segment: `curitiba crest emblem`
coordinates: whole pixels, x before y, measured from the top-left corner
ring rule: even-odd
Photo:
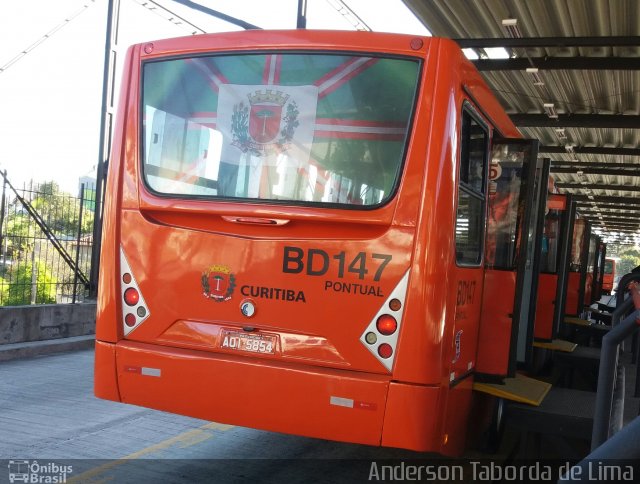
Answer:
[[[235,276],[228,267],[220,265],[213,265],[203,272],[201,278],[201,282],[204,296],[217,302],[228,301],[232,296],[236,285]]]
[[[244,152],[249,152],[254,155],[259,156],[286,152],[289,148],[296,129],[300,124],[298,119],[299,113],[298,105],[289,95],[277,90],[269,89],[259,89],[247,94],[249,105],[242,102],[234,105],[231,122],[233,145],[239,148]]]

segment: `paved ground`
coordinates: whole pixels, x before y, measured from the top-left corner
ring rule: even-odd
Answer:
[[[407,451],[338,443],[224,425],[97,399],[93,395],[93,350],[72,352],[0,363],[0,483],[9,482],[12,473],[17,482],[26,466],[32,466],[42,478],[61,476],[64,466],[71,466],[66,475],[66,482],[91,483],[147,483],[213,482],[220,483],[339,483],[366,482],[375,465],[395,464],[429,456]],[[449,460],[434,470],[449,473],[452,464]],[[634,400],[633,415],[637,413],[638,398]],[[39,482],[64,482],[43,479]],[[479,455],[468,455],[476,460]],[[443,475],[442,482],[449,480]]]
[[[372,459],[414,458],[423,456],[412,452],[338,443],[228,426],[97,399],[92,394],[93,370],[93,351],[85,350],[28,359],[14,360],[0,364],[0,460],[0,483],[8,481],[8,471],[17,469],[18,461],[28,460],[31,466],[35,460],[40,467],[53,463],[58,466],[71,465],[73,471],[67,475],[67,482],[204,482],[350,482],[367,480]],[[336,466],[336,458],[344,464]],[[9,467],[9,458],[15,462]]]

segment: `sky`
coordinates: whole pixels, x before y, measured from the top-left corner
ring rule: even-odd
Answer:
[[[15,187],[32,180],[38,182],[54,180],[67,192],[77,193],[79,177],[95,175],[95,166],[98,159],[107,0],[22,0],[3,3],[0,19],[0,69],[26,49],[30,52],[0,72],[0,170],[6,170],[9,179]],[[117,58],[116,83],[121,77],[121,62],[129,45],[150,40],[189,35],[193,29],[168,20],[169,15],[152,12],[142,4],[153,7],[150,2],[143,0],[121,0]],[[287,29],[296,27],[297,0],[196,0],[201,4],[266,29]],[[395,32],[418,35],[430,35],[400,0],[345,0],[351,9],[374,31]],[[333,7],[335,0],[307,0],[307,29],[354,30],[353,25]],[[170,0],[155,1],[207,32],[233,31],[241,28],[190,9]],[[33,49],[28,49],[61,24],[65,25]]]

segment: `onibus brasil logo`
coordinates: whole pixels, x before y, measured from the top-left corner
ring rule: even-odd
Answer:
[[[51,462],[43,463],[37,461],[21,460],[8,460],[9,483],[14,483],[18,482],[29,483],[55,484],[66,483],[68,475],[73,472],[73,466],[69,465],[62,465]]]

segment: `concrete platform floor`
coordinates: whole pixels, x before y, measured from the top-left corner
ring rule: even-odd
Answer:
[[[454,466],[465,465],[468,473],[468,460],[486,459],[487,455],[469,453],[466,461],[442,460],[436,456],[401,450],[340,443],[229,426],[98,399],[93,396],[93,349],[1,362],[0,367],[0,483],[7,482],[26,466],[41,465],[40,475],[50,476],[65,466],[69,466],[65,482],[89,483],[204,482],[229,483],[327,483],[368,482],[374,465],[418,464],[435,463],[435,470],[442,473],[440,482],[463,482],[446,475]]]

